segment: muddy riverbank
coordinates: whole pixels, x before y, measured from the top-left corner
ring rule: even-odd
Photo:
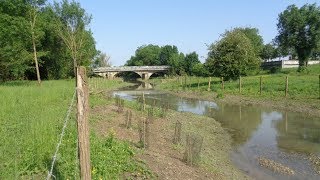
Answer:
[[[231,144],[231,136],[221,127],[220,123],[211,118],[190,113],[186,113],[169,110],[165,117],[155,117],[150,126],[150,133],[149,138],[150,146],[146,149],[137,149],[138,153],[136,156],[136,161],[143,161],[150,170],[154,173],[156,178],[161,179],[247,179],[249,178],[232,165],[229,154],[232,149]],[[139,139],[138,125],[140,121],[147,117],[147,112],[138,111],[134,102],[125,101],[125,107],[123,113],[118,113],[117,108],[111,99],[105,98],[106,102],[96,106],[91,110],[97,120],[93,123],[93,129],[102,137],[107,136],[111,131],[115,134],[117,138],[129,142],[134,146],[138,143]],[[185,148],[186,133],[195,133],[203,138],[203,147],[201,153],[201,159],[196,166],[190,166],[185,163],[183,159]],[[175,124],[178,119],[182,124],[182,131],[181,144],[175,145],[171,142],[174,134]],[[132,127],[128,129],[124,127],[125,117],[125,112],[130,109],[133,114]],[[95,96],[108,97],[103,92]]]
[[[245,103],[235,98],[229,101],[224,101],[227,97],[218,100],[211,96],[212,92],[203,92],[204,94],[168,92],[160,90],[148,89],[135,89],[135,87],[131,87],[120,90],[115,93],[125,99],[132,101],[141,97],[142,93],[145,93],[146,103],[151,105],[155,101],[162,103],[157,106],[169,104],[173,110],[183,112],[188,112],[212,118],[218,121],[221,125],[231,136],[233,149],[231,155],[233,163],[240,169],[251,177],[261,179],[300,179],[302,178],[315,179],[319,178],[318,172],[317,161],[308,160],[311,156],[319,157],[320,149],[319,140],[320,136],[319,131],[320,125],[319,116],[311,116],[310,113],[299,113],[286,109],[276,108],[280,106],[268,106],[258,105],[249,101]],[[203,126],[208,126],[209,122],[201,122]],[[278,173],[281,172],[287,172],[286,169],[290,169],[292,173]],[[267,161],[258,161],[263,159]]]

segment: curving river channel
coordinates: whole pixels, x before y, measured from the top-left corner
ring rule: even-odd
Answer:
[[[144,92],[147,104],[151,104],[156,99],[159,105],[168,103],[171,109],[184,112],[191,112],[200,115],[211,117],[220,122],[224,128],[228,130],[232,137],[234,150],[231,155],[233,161],[236,166],[247,174],[255,179],[320,179],[320,176],[315,169],[311,157],[320,157],[320,117],[310,117],[301,113],[278,111],[279,110],[253,106],[243,106],[228,104],[222,104],[210,101],[183,98],[152,89],[151,85],[139,85],[125,88],[114,92],[114,94],[128,100],[137,100]],[[258,159],[260,157],[266,158],[290,168],[294,171],[294,175],[289,175],[275,172],[267,168],[260,166]]]

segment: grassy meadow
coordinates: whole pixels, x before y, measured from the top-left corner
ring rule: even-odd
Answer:
[[[75,90],[74,85],[74,80],[57,80],[53,81],[43,81],[41,86],[38,86],[36,82],[26,81],[20,81],[8,82],[0,84],[0,135],[1,139],[0,148],[0,179],[44,179],[51,166],[52,158],[54,154],[63,125],[66,114]],[[111,135],[106,138],[101,138],[96,136],[95,132],[91,131],[90,135],[91,143],[91,147],[92,173],[93,179],[106,178],[113,179],[118,178],[123,172],[140,171],[144,170],[132,158],[134,151],[126,142],[118,141]],[[79,171],[77,157],[76,118],[76,110],[74,105],[57,158],[53,174],[58,179],[79,179]],[[90,92],[97,92],[103,89],[108,90],[127,85],[121,81],[109,81],[96,78],[90,80]],[[93,107],[104,102],[103,98],[91,94],[90,99],[90,106]],[[90,120],[95,118],[93,114]]]
[[[288,93],[287,98],[290,99],[301,100],[305,101],[319,99],[320,95],[319,85],[320,65],[315,65],[309,67],[308,73],[298,73],[296,68],[288,69],[281,70],[280,72],[273,74],[269,74],[263,71],[261,74],[254,76],[241,77],[241,93],[239,87],[239,80],[234,80],[224,81],[224,90],[222,87],[221,78],[217,77],[211,77],[210,88],[209,90],[209,77],[175,77],[165,80],[165,83],[160,83],[159,79],[153,81],[158,84],[158,88],[175,91],[198,91],[202,92],[207,91],[216,92],[218,96],[222,96],[225,94],[241,95],[251,97],[258,97],[276,99],[282,99],[285,95],[286,81],[286,77],[288,77]],[[260,78],[262,78],[262,91],[260,95]]]

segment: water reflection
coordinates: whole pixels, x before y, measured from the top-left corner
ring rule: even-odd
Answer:
[[[282,120],[275,123],[275,127],[278,133],[277,136],[277,141],[278,147],[288,152],[296,152],[309,154],[311,153],[315,154],[316,153],[320,153],[320,119],[318,118],[307,117],[299,114],[293,113],[289,113],[285,112],[284,118]]]
[[[226,104],[220,104],[220,110],[216,111],[216,113],[212,115],[215,119],[222,123],[223,127],[227,128],[231,133],[235,145],[241,145],[247,141],[251,136],[253,132],[257,130],[257,128],[261,122],[261,117],[260,119],[261,112],[262,111],[256,108],[244,108],[241,106],[232,105]]]
[[[212,117],[221,123],[223,127],[229,131],[232,136],[234,144],[236,150],[233,155],[236,163],[241,168],[249,172],[250,169],[256,171],[254,176],[259,177],[259,173],[271,174],[268,172],[257,164],[256,158],[262,156],[284,164],[289,166],[298,172],[295,176],[296,179],[305,178],[309,179],[320,178],[319,175],[315,174],[311,165],[306,159],[306,156],[311,153],[320,155],[320,117],[309,117],[301,113],[274,111],[275,110],[252,106],[243,106],[217,103],[209,101],[204,101],[174,96],[160,91],[139,89],[137,90],[132,90],[118,91],[114,93],[130,100],[138,99],[144,92],[147,104],[152,105],[155,101],[158,107],[169,103],[169,108],[179,111],[186,112],[190,112],[201,115]],[[273,177],[280,178],[284,176],[275,175],[271,173]],[[264,174],[262,177],[266,177]]]

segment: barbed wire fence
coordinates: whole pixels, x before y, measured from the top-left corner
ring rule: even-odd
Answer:
[[[56,178],[55,177],[52,173],[53,173],[54,166],[57,158],[57,155],[59,151],[65,132],[66,126],[67,128],[68,120],[70,119],[70,115],[72,111],[74,105],[76,94],[76,90],[74,90],[74,93],[70,104],[67,112],[65,117],[63,127],[60,135],[59,140],[57,144],[55,152],[53,156],[51,166],[50,171],[48,171],[48,174],[46,180],[50,180],[51,176],[52,177]]]

